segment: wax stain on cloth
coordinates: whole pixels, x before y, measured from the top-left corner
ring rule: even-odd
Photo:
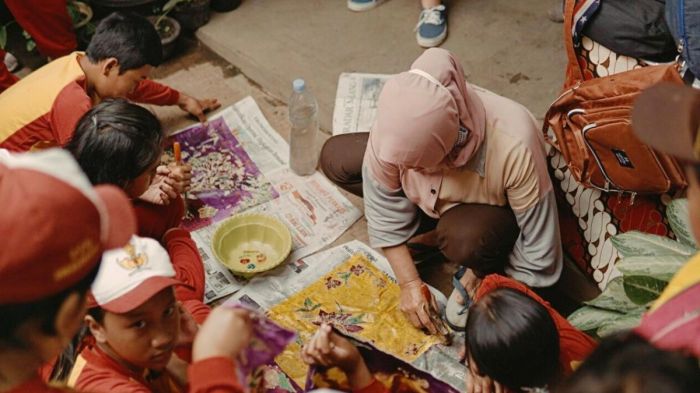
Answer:
[[[264,176],[229,128],[222,117],[210,121],[207,126],[197,124],[176,134],[172,138],[181,144],[183,161],[192,166],[192,175],[191,188],[188,194],[197,204],[195,209],[189,208],[183,221],[183,226],[190,231],[195,230],[228,217],[234,213],[242,211],[278,197],[278,193]]]
[[[301,291],[273,307],[268,312],[269,317],[284,327],[297,332],[299,338],[275,359],[282,370],[298,384],[303,385],[307,377],[308,367],[300,361],[301,345],[309,340],[322,323],[329,323],[342,333],[361,341],[368,343],[380,350],[408,363],[413,362],[433,345],[443,342],[440,337],[427,335],[422,331],[413,327],[398,308],[400,289],[393,279],[376,267],[362,254],[356,254]]]

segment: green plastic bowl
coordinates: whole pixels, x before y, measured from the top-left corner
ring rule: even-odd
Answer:
[[[280,265],[289,255],[292,244],[291,235],[287,227],[277,219],[269,215],[250,213],[236,215],[222,222],[216,230],[212,239],[212,247],[216,258],[234,274],[247,278],[260,273],[268,271]]]

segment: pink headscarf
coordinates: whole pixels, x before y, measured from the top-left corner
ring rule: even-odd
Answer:
[[[371,132],[365,162],[374,178],[389,189],[396,189],[401,186],[398,172],[406,169],[429,170],[436,167],[445,160],[448,166],[459,167],[467,163],[483,141],[485,130],[485,112],[483,104],[474,91],[467,86],[461,65],[449,51],[437,47],[425,51],[411,66],[412,72],[404,72],[388,80],[379,96],[377,117]],[[455,149],[460,125],[468,130],[467,143]]]

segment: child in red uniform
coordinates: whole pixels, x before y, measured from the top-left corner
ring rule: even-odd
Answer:
[[[180,282],[186,285],[176,287],[177,299],[183,303],[199,323],[205,319],[209,308],[202,304],[205,286],[202,259],[188,231],[178,228],[184,213],[183,203],[177,192],[188,187],[191,176],[189,166],[173,164],[169,166],[159,166],[164,138],[160,123],[154,115],[145,108],[121,99],[114,99],[100,103],[85,114],[78,124],[74,137],[66,147],[74,156],[93,184],[112,184],[123,188],[132,199],[137,218],[139,236],[152,238],[161,242],[168,251]]]
[[[168,229],[179,226],[184,213],[184,206],[179,194],[188,188],[191,177],[191,168],[187,165],[173,163],[168,166],[159,165],[163,151],[164,137],[160,122],[151,112],[140,106],[121,99],[113,99],[102,102],[85,113],[78,123],[73,137],[66,147],[74,156],[93,184],[112,184],[121,187],[133,200],[138,219],[139,235],[161,240]]]
[[[518,391],[542,388],[572,373],[572,363],[582,361],[595,347],[595,341],[572,326],[546,302],[524,285],[512,279],[496,275],[488,275],[478,285],[473,294],[474,304],[470,307],[466,330],[466,349],[468,364],[467,393]],[[349,342],[333,332],[329,326],[322,326],[312,340],[305,346],[303,358],[306,363],[340,367],[348,375],[353,391],[365,393],[376,393],[388,391],[381,383],[372,377],[357,350]]]
[[[55,392],[63,390],[44,385],[37,372],[39,367],[57,355],[78,329],[85,313],[86,293],[95,276],[103,250],[125,245],[135,229],[135,219],[128,200],[122,191],[112,186],[100,186],[93,188],[68,153],[58,150],[49,150],[42,153],[0,156],[0,235],[4,249],[0,256],[0,364],[0,392]]]
[[[208,381],[188,378],[185,372],[193,333],[197,328],[178,306],[173,287],[179,284],[167,253],[156,240],[134,237],[125,248],[105,253],[100,270],[91,289],[94,300],[85,321],[90,333],[88,342],[77,358],[67,383],[81,390],[95,393],[178,392],[190,391]],[[238,351],[247,345],[250,329],[246,322],[247,311],[237,310],[241,317],[241,328],[226,333],[238,340]],[[174,355],[177,348],[185,351]]]
[[[160,105],[176,105],[205,122],[204,111],[220,107],[216,100],[199,100],[147,79],[152,69],[162,62],[162,46],[157,32],[151,23],[144,18],[135,14],[115,13],[101,21],[85,53],[77,52],[57,59],[30,74],[0,94],[0,147],[13,151],[21,151],[49,146],[64,145],[73,135],[77,121],[89,108],[107,98],[122,97],[139,102]]]

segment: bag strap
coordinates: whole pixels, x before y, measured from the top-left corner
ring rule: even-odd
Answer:
[[[571,80],[566,80],[566,87],[578,81],[583,81],[584,79],[578,60],[573,40],[573,35],[574,21],[575,17],[574,13],[577,0],[566,0],[564,8],[564,46],[567,54],[568,64],[567,69],[572,71],[572,75],[567,75]]]

